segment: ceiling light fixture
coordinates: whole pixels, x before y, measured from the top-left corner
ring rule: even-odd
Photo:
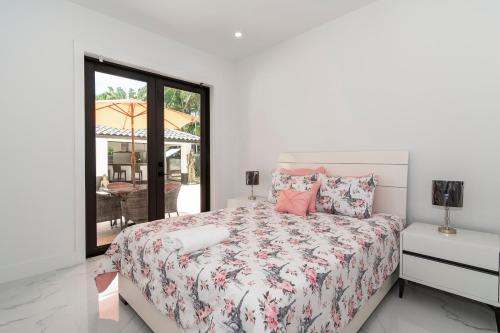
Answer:
[[[238,39],[239,39],[243,37],[243,33],[241,31],[237,31],[234,33],[234,37]]]

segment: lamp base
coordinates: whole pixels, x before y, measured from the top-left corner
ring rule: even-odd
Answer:
[[[256,196],[254,194],[254,186],[252,183],[251,188],[251,194],[248,198],[248,199],[253,201],[256,200]]]
[[[454,228],[447,226],[439,226],[438,229],[439,232],[444,234],[451,235],[457,234],[457,230]]]

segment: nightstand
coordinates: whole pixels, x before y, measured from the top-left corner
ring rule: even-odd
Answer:
[[[413,223],[401,233],[401,239],[399,297],[403,296],[405,280],[411,281],[465,297],[490,305],[494,309],[498,328],[500,328],[499,269],[500,235],[478,232],[468,230],[458,229],[456,235],[445,235],[438,232],[438,226],[424,223]]]
[[[227,200],[226,207],[229,208],[242,207],[251,205],[260,201],[266,200],[266,198],[265,197],[257,196],[256,200],[251,200],[246,197],[231,198]]]

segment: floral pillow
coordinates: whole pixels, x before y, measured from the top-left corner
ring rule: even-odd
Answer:
[[[319,175],[316,173],[307,175],[299,176],[289,175],[281,173],[280,170],[275,170],[272,175],[272,181],[270,190],[268,196],[268,201],[276,204],[279,193],[279,191],[289,189],[302,192],[311,190],[318,179]]]
[[[369,218],[372,214],[373,202],[375,189],[377,182],[376,176],[372,175],[357,177],[345,177],[320,175],[321,184],[319,198],[317,204],[317,211],[324,212],[354,217],[362,219]]]

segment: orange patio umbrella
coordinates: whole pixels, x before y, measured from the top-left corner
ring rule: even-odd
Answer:
[[[114,128],[131,130],[132,152],[131,160],[132,170],[132,181],[135,186],[135,169],[136,165],[135,146],[135,138],[134,129],[147,129],[147,103],[141,100],[127,99],[119,100],[96,100],[95,105],[96,115],[95,113],[96,125],[105,125]],[[178,130],[190,123],[199,120],[199,116],[195,116],[182,112],[166,108],[164,110],[164,128],[174,129]]]

